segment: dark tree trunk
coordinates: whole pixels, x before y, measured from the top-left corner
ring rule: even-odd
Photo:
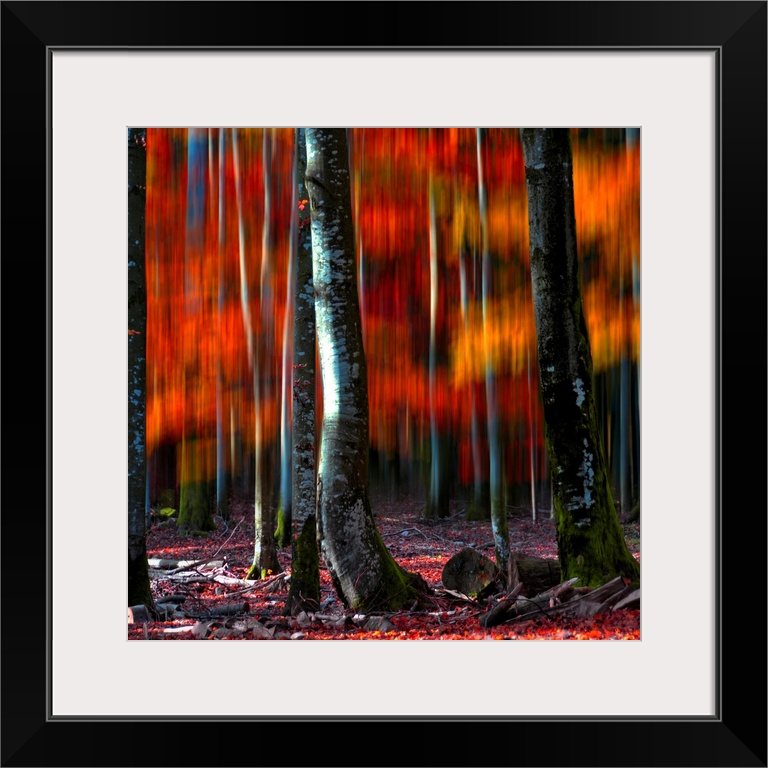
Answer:
[[[134,128],[128,130],[128,282],[129,286],[128,307],[128,552],[128,605],[144,604],[149,607],[153,606],[148,571],[146,541],[146,491],[147,487],[146,434],[146,325],[145,235],[146,179],[146,129]]]
[[[301,610],[316,610],[320,602],[319,557],[316,531],[315,416],[315,368],[316,342],[314,292],[312,270],[312,247],[308,195],[304,178],[306,171],[306,145],[304,129],[300,128],[296,130],[296,180],[299,200],[295,289],[293,397],[292,427],[293,441],[292,476],[293,519],[291,580],[286,612],[297,613]]]
[[[364,353],[359,303],[350,189],[349,162],[346,129],[306,128],[307,163],[306,180],[310,205],[317,335],[323,383],[323,416],[317,488],[320,532],[323,554],[337,592],[346,606],[358,610],[395,609],[414,602],[419,592],[428,588],[422,578],[401,568],[387,550],[377,530],[369,502],[369,420],[366,359]]]
[[[582,307],[574,207],[571,145],[568,129],[526,129],[522,131],[528,199],[531,273],[537,336],[539,372],[544,413],[545,435],[553,482],[553,500],[562,580],[578,576],[583,586],[599,586],[618,576],[639,579],[639,567],[626,544],[613,501],[609,474],[604,457],[594,402],[591,351]]]

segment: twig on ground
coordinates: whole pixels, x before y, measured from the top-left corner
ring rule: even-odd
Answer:
[[[244,518],[241,518],[235,526],[232,531],[232,532],[225,542],[223,542],[221,546],[215,552],[213,557],[220,552],[223,547],[229,542],[234,535]]]
[[[451,545],[455,545],[455,543],[436,535],[428,535],[416,527],[411,527],[385,534],[381,536],[389,536],[402,535],[410,531],[414,531],[428,540],[436,540]]]
[[[236,595],[254,591],[258,589],[267,587],[279,579],[284,578],[288,575],[288,571],[284,571],[273,576],[266,580],[257,582],[241,589],[231,592],[230,595]]]

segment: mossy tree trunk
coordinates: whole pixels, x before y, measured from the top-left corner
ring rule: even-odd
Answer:
[[[636,581],[639,577],[639,566],[626,545],[614,503],[597,420],[593,391],[592,357],[582,305],[576,237],[571,143],[568,129],[526,129],[522,131],[528,199],[531,273],[536,325],[540,384],[544,413],[545,436],[552,474],[554,510],[562,580],[578,577],[584,586],[600,586],[619,575]]]
[[[295,293],[292,433],[293,437],[292,481],[293,514],[291,578],[286,613],[297,613],[303,610],[317,610],[320,600],[319,560],[316,519],[316,502],[315,377],[316,340],[312,253],[308,196],[304,178],[306,171],[306,143],[303,127],[295,130],[296,160],[296,181],[298,193],[298,225],[296,235],[297,247]]]
[[[179,514],[177,524],[178,532],[207,532],[216,530],[216,524],[213,515],[213,502],[212,483],[210,478],[214,476],[208,441],[184,436],[181,450],[181,470]]]
[[[128,281],[129,285],[128,308],[128,564],[128,605],[144,604],[153,609],[148,570],[146,542],[146,492],[147,484],[146,439],[146,325],[145,232],[146,188],[146,129],[134,128],[128,130]]]
[[[349,161],[346,129],[306,128],[305,132],[307,157],[306,186],[309,193],[317,333],[323,388],[323,416],[317,487],[320,533],[323,555],[339,597],[347,607],[362,611],[393,610],[412,603],[427,587],[422,578],[401,568],[387,550],[377,530],[369,499],[369,413],[366,368],[359,303],[350,189]]]
[[[246,575],[246,579],[262,579],[279,572],[281,568],[277,552],[277,546],[275,536],[275,520],[276,516],[272,501],[264,491],[267,484],[268,478],[272,476],[274,461],[265,460],[256,461],[254,485],[254,551],[252,563]]]

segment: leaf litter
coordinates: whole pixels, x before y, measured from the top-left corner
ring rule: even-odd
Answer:
[[[281,572],[256,581],[244,581],[253,557],[253,506],[232,501],[229,520],[216,517],[217,530],[205,537],[181,536],[173,526],[151,526],[147,538],[148,557],[169,561],[187,561],[186,568],[151,569],[151,587],[159,619],[128,623],[128,640],[640,640],[640,609],[634,608],[612,610],[590,616],[575,616],[541,609],[538,613],[489,628],[482,627],[480,617],[490,608],[485,602],[443,588],[441,571],[450,558],[465,547],[472,547],[493,559],[494,551],[490,522],[465,520],[466,504],[452,501],[449,517],[434,521],[421,516],[421,504],[417,499],[372,500],[377,527],[392,556],[407,570],[419,572],[435,593],[430,608],[364,615],[346,609],[335,592],[328,571],[321,562],[321,603],[317,612],[283,615],[290,581],[291,547],[277,550]],[[545,510],[534,522],[526,510],[508,510],[510,548],[514,553],[538,558],[557,559],[554,521]],[[623,525],[628,546],[639,561],[639,523]]]

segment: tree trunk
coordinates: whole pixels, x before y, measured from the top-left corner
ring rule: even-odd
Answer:
[[[481,469],[478,420],[474,381],[470,382],[470,400],[471,422],[470,431],[472,466],[472,483],[471,498],[466,515],[466,520],[473,520],[488,519],[489,515],[487,499],[483,498],[483,483],[481,477]],[[469,338],[470,332],[468,309],[469,305],[466,259],[464,248],[459,253],[461,311],[464,334]]]
[[[216,530],[216,524],[213,517],[212,506],[211,462],[209,460],[209,448],[206,441],[198,438],[184,436],[182,444],[180,504],[177,528],[180,532],[207,532]]]
[[[128,605],[139,604],[153,606],[148,573],[146,542],[146,491],[147,487],[146,438],[146,325],[145,235],[146,177],[146,129],[133,128],[128,131],[128,183],[129,187],[128,246],[128,266],[129,286],[128,309],[128,524]]]
[[[292,540],[292,467],[293,463],[292,450],[292,417],[290,413],[293,381],[291,357],[289,353],[292,347],[289,341],[293,334],[292,322],[295,287],[294,267],[295,253],[292,247],[289,259],[283,332],[283,342],[280,387],[281,414],[280,419],[280,478],[275,536],[277,547],[284,548],[290,545]]]
[[[430,424],[430,478],[425,515],[429,518],[444,518],[449,515],[448,450],[446,436],[442,434],[437,422],[438,417],[436,400],[438,357],[438,346],[442,353],[443,339],[438,339],[438,303],[440,286],[434,185],[431,175],[428,180],[429,210],[430,320],[429,353],[429,402]]]
[[[528,197],[531,274],[537,335],[539,373],[544,413],[545,435],[553,482],[553,502],[562,579],[578,577],[584,586],[598,586],[618,576],[639,580],[639,566],[626,545],[614,504],[597,421],[593,392],[591,351],[582,306],[575,224],[571,147],[568,129],[524,129],[522,133]]]
[[[247,574],[247,579],[259,579],[280,571],[274,536],[274,516],[264,493],[265,451],[263,446],[261,417],[262,399],[262,360],[260,340],[256,336],[250,310],[249,285],[249,266],[246,256],[245,219],[243,197],[243,182],[240,167],[240,153],[237,129],[231,129],[231,136],[238,228],[238,245],[241,307],[247,346],[249,369],[253,380],[254,424],[254,472],[253,487],[254,509],[254,554],[252,563]],[[265,206],[262,239],[262,255],[258,325],[263,335],[268,336],[261,325],[265,316],[263,286],[269,240],[270,200],[268,180],[265,179],[264,190]],[[266,138],[264,138],[264,160],[268,160]],[[269,163],[264,162],[264,174],[269,172]]]
[[[306,128],[307,165],[306,180],[310,205],[317,334],[323,385],[323,417],[317,488],[320,532],[323,555],[339,597],[347,607],[363,611],[380,609],[394,610],[412,602],[427,585],[419,575],[408,573],[396,563],[386,548],[375,525],[368,494],[369,422],[366,361],[364,353],[357,284],[346,129]]]
[[[228,471],[226,456],[225,421],[229,415],[224,412],[224,367],[221,348],[216,357],[216,511],[225,520],[230,518],[230,509],[231,477]],[[226,284],[224,269],[224,257],[226,242],[226,234],[224,211],[225,187],[225,131],[222,127],[218,132],[218,140],[217,235],[218,296],[216,318],[218,339],[223,341],[224,335],[222,320],[225,303]],[[209,155],[213,156],[214,131],[209,128]]]
[[[199,419],[204,403],[205,362],[202,349],[189,337],[183,349],[183,370],[184,416],[180,501],[178,527],[180,531],[214,531],[216,527],[213,516],[212,482],[215,476],[215,462],[213,448]],[[186,219],[184,242],[184,285],[183,294],[184,310],[188,316],[201,316],[196,297],[203,281],[200,265],[205,256],[205,182],[207,175],[208,132],[190,127],[187,140]]]
[[[484,179],[482,157],[482,130],[477,128],[477,149],[479,208],[482,248],[482,305],[485,358],[485,371],[489,457],[489,485],[492,529],[495,547],[496,563],[502,573],[507,573],[510,550],[507,519],[502,486],[501,446],[499,437],[495,371],[490,351],[488,308],[490,302],[492,273],[488,229],[488,218],[487,195]]]
[[[308,194],[304,179],[306,171],[306,145],[304,129],[300,128],[296,130],[296,180],[298,192],[299,224],[296,236],[297,244],[295,295],[292,433],[293,437],[292,481],[293,515],[291,580],[286,608],[287,613],[297,613],[303,610],[316,611],[320,603],[319,557],[316,529],[315,424],[315,368],[316,340],[312,253]]]

